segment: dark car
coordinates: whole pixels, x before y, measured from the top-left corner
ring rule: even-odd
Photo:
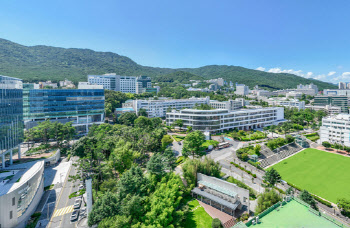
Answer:
[[[79,210],[74,210],[71,215],[70,220],[73,221],[77,220],[79,216]]]

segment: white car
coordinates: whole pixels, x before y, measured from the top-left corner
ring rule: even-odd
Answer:
[[[82,201],[81,199],[76,199],[74,203],[73,209],[74,208],[75,209],[79,209],[81,205]]]

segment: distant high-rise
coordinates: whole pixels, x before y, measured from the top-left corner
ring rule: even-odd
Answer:
[[[345,82],[339,82],[338,84],[338,88],[341,89],[346,89],[347,86]]]
[[[217,80],[217,84],[220,86],[224,86],[225,82],[226,81],[222,78],[218,78]]]

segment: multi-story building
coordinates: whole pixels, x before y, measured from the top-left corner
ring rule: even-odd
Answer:
[[[58,88],[58,87],[57,83],[54,83],[50,81],[45,81],[47,82],[39,82],[39,87],[42,88],[48,87],[53,88]]]
[[[298,110],[305,109],[305,101],[300,101],[295,99],[277,98],[269,98],[267,101],[269,105],[274,106],[282,106],[290,108],[297,108]]]
[[[305,108],[306,108],[317,111],[322,110],[326,111],[328,115],[340,114],[341,112],[341,107],[329,105],[323,106],[306,105]]]
[[[212,132],[221,132],[225,130],[231,130],[235,129],[242,130],[246,130],[260,128],[271,125],[276,124],[284,121],[284,107],[268,107],[270,108],[252,109],[248,109],[232,111],[225,109],[202,110],[192,109],[185,109],[178,111],[166,112],[166,124],[169,126],[173,124],[176,120],[182,119],[183,123],[183,129],[185,129],[189,126],[191,126],[193,130],[196,130]]]
[[[286,93],[286,98],[290,98],[291,97],[295,99],[301,99],[302,98],[302,94],[304,93],[300,92],[293,91],[291,92]]]
[[[0,76],[0,153],[2,160],[2,167],[6,167],[6,155],[9,154],[10,164],[12,164],[12,157],[13,149],[18,148],[18,156],[20,157],[21,154],[20,149],[20,145],[23,141],[23,85],[21,80],[16,78],[4,76]]]
[[[136,111],[137,115],[140,109],[145,109],[148,114],[148,117],[165,117],[166,115],[167,110],[171,109],[175,109],[177,110],[185,108],[192,108],[197,105],[204,104],[209,104],[210,99],[209,97],[203,98],[199,98],[191,97],[193,98],[185,99],[170,99],[148,100],[137,100],[129,101],[123,104],[123,108],[130,107],[131,107]]]
[[[317,96],[314,98],[314,102],[313,105],[318,106],[324,106],[329,105],[339,107],[341,107],[341,112],[344,113],[348,113],[349,108],[348,101],[348,97],[346,96],[331,96],[328,95],[324,96]]]
[[[329,116],[322,119],[322,125],[320,128],[320,141],[322,142],[326,141],[332,143],[332,144],[337,143],[346,146],[350,146],[350,115],[348,114],[338,114],[340,115],[333,116]]]
[[[28,129],[34,127],[40,122],[48,119],[52,121],[57,121],[62,123],[71,122],[76,129],[78,134],[81,135],[87,133],[91,125],[104,123],[104,89],[36,89],[28,88],[23,91],[23,108],[25,127]]]
[[[304,85],[300,84],[297,86],[297,90],[295,91],[300,92],[301,92],[305,94],[314,96],[314,95],[318,94],[318,89],[317,85],[315,85],[312,83],[308,85]]]
[[[249,94],[249,87],[243,84],[236,84],[236,89],[235,94],[240,95],[241,95],[245,96]]]
[[[341,89],[346,89],[347,87],[345,82],[339,82],[338,84],[338,88]]]
[[[1,177],[0,198],[0,227],[24,227],[26,222],[35,211],[43,195],[44,189],[44,161],[39,161],[37,162],[23,166],[23,164],[15,165],[10,169],[6,168],[8,172],[3,172]],[[20,166],[17,169],[16,166]]]
[[[241,98],[237,98],[236,100],[222,101],[222,102],[214,100],[210,100],[210,106],[215,109],[227,109],[231,111],[231,110],[235,110],[240,109],[244,106],[245,106],[245,99]]]
[[[217,80],[217,84],[220,86],[224,86],[225,84],[225,80],[222,78],[218,78]]]
[[[151,88],[152,87],[151,82],[151,78],[146,76],[138,76],[140,77],[132,76],[123,76],[117,75],[114,73],[109,73],[111,74],[97,75],[88,75],[88,81],[90,84],[103,85],[104,89],[119,91],[125,93],[140,93],[145,92],[146,87],[147,88]]]
[[[120,91],[119,82],[117,84],[116,79],[116,74],[114,73],[110,73],[112,74],[96,75],[88,75],[88,82],[91,84],[102,85],[104,89],[118,91]]]
[[[326,89],[323,91],[323,95],[339,96],[345,96],[350,97],[350,89]]]

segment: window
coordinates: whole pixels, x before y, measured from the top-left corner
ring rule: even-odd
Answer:
[[[12,211],[10,211],[10,219],[12,219],[13,215]]]
[[[13,197],[12,200],[12,206],[16,205],[15,204],[15,197]]]

